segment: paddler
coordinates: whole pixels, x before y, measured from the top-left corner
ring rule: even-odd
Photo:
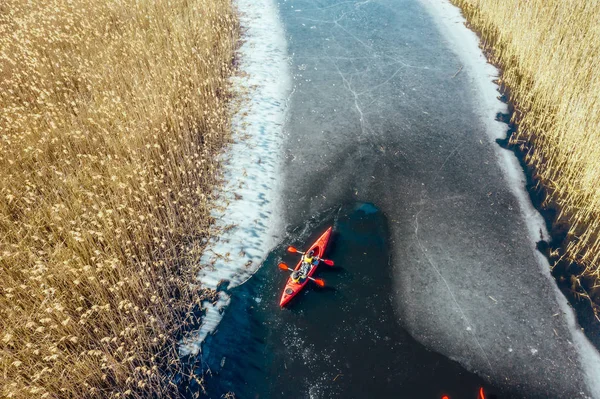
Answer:
[[[318,263],[321,259],[314,255],[314,250],[311,250],[304,254],[302,258],[302,262],[307,264],[310,265],[317,265]]]
[[[292,272],[291,277],[292,281],[298,284],[299,284],[302,277],[300,270],[296,270]]]
[[[314,255],[314,250],[309,251],[303,255],[302,260],[302,264],[300,270],[301,276],[299,277],[303,280],[307,277],[310,270],[319,263],[320,260],[321,259]]]
[[[311,267],[309,263],[307,263],[303,262],[300,268],[300,269],[293,271],[291,277],[294,282],[299,284],[303,282],[307,277],[309,271]]]
[[[293,272],[291,277],[294,282],[298,284],[302,282],[307,278],[308,274],[312,267],[312,266],[317,265],[320,260],[321,259],[314,255],[314,250],[310,250],[302,256],[302,263],[300,269]]]

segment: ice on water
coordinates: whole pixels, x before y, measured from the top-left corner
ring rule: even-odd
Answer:
[[[228,281],[231,288],[243,283],[255,272],[275,244],[282,228],[281,223],[279,197],[280,157],[286,106],[291,89],[291,84],[285,35],[274,0],[236,0],[242,27],[246,29],[243,37],[244,42],[239,51],[241,74],[233,78],[235,86],[240,93],[248,93],[240,110],[233,116],[234,143],[228,148],[224,157],[224,169],[225,185],[221,190],[221,199],[213,215],[216,219],[215,239],[210,242],[201,261],[204,268],[198,277],[203,287],[216,289],[220,282]],[[196,353],[200,350],[202,341],[216,328],[229,301],[229,296],[222,292],[216,304],[204,303],[206,315],[203,319],[202,325],[191,340],[187,340],[180,348],[182,354]]]
[[[471,77],[475,86],[480,117],[491,140],[505,139],[507,127],[504,123],[495,120],[498,112],[507,113],[507,106],[498,99],[498,87],[493,81],[498,78],[499,72],[493,65],[489,64],[479,47],[479,41],[476,35],[465,26],[465,20],[459,9],[446,0],[420,0],[435,21],[440,31],[450,44],[451,48],[461,61],[465,72]],[[589,391],[596,398],[600,398],[600,355],[578,327],[574,315],[565,298],[556,285],[550,273],[550,266],[546,258],[534,249],[535,243],[541,239],[547,240],[549,236],[542,217],[533,206],[528,196],[525,185],[526,181],[516,156],[510,151],[495,145],[497,159],[508,185],[518,202],[521,214],[526,223],[532,248],[535,252],[535,258],[542,273],[548,280],[571,333],[570,340],[573,344],[573,349],[577,352]],[[530,356],[539,356],[537,348],[529,347]],[[510,347],[506,351],[513,352],[514,348]],[[538,315],[531,315],[534,319]]]

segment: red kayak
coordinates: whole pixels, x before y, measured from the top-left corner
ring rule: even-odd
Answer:
[[[289,302],[302,290],[309,280],[308,278],[298,283],[294,282],[290,276],[287,282],[281,297],[280,304],[281,308]],[[323,255],[332,231],[332,227],[331,227],[317,239],[307,251],[314,250],[314,255],[321,259]],[[307,276],[310,277],[316,272],[318,265],[314,265],[308,272]],[[303,261],[301,259],[293,270],[299,270]]]

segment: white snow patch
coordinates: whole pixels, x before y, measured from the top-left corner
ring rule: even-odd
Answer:
[[[472,83],[476,89],[480,108],[480,117],[486,128],[490,141],[506,138],[506,124],[495,120],[498,112],[507,113],[507,106],[498,99],[499,93],[497,84],[493,82],[499,75],[497,68],[490,64],[479,47],[479,39],[475,33],[466,27],[461,11],[447,0],[421,0],[421,2],[433,17],[444,36],[450,43],[450,47],[461,60],[463,69],[472,79]],[[516,156],[510,151],[495,145],[499,164],[512,191],[519,204],[520,210],[527,223],[529,238],[540,268],[554,289],[556,298],[569,326],[582,368],[586,375],[586,381],[589,389],[594,398],[600,399],[600,355],[594,346],[590,343],[577,325],[574,314],[550,273],[550,266],[546,258],[536,250],[536,241],[550,239],[543,218],[533,206],[526,190],[526,179]]]
[[[231,79],[239,93],[247,93],[247,99],[233,117],[234,142],[223,156],[225,185],[221,191],[221,197],[213,214],[216,219],[214,239],[209,243],[201,260],[203,268],[198,278],[203,287],[215,289],[221,281],[229,281],[229,289],[243,283],[254,273],[277,242],[283,227],[279,202],[281,149],[286,109],[291,90],[291,83],[284,29],[279,17],[279,10],[274,0],[236,0],[241,26],[245,29],[244,42],[238,52],[241,74]],[[206,315],[199,330],[181,345],[179,352],[183,355],[199,353],[202,342],[208,334],[214,331],[222,317],[222,312],[229,302],[229,296],[220,292],[217,304],[205,303]]]
[[[195,354],[200,351],[202,343],[207,336],[215,330],[222,318],[222,311],[230,303],[230,297],[224,292],[219,292],[217,300],[214,305],[210,302],[206,301],[202,304],[206,311],[205,315],[203,316],[201,328],[190,337],[185,339],[181,344],[180,349],[180,354]]]

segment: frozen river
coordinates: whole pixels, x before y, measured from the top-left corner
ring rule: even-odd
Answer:
[[[547,261],[536,251],[536,241],[547,238],[542,219],[533,209],[524,190],[524,177],[513,154],[501,148],[494,140],[505,137],[508,127],[497,120],[496,113],[506,112],[493,83],[495,69],[485,63],[474,36],[468,33],[455,9],[442,0],[379,0],[373,1],[289,0],[279,2],[279,14],[286,38],[293,86],[282,131],[279,189],[281,220],[294,244],[303,245],[310,231],[331,223],[341,225],[338,240],[348,251],[334,253],[346,262],[343,278],[331,278],[357,295],[349,303],[340,293],[309,291],[295,308],[278,315],[276,306],[263,301],[273,301],[286,276],[267,277],[264,270],[231,293],[231,313],[208,342],[200,363],[215,372],[208,385],[214,395],[237,390],[252,398],[253,389],[266,397],[358,397],[359,388],[369,385],[357,368],[363,355],[366,367],[377,371],[378,397],[424,398],[416,376],[431,371],[433,396],[451,381],[463,381],[468,390],[482,384],[506,398],[598,398],[598,353],[581,334],[566,303],[549,274]],[[352,208],[363,203],[373,204],[382,218],[370,223],[386,257],[367,252],[373,264],[352,253]],[[343,346],[355,351],[352,359],[314,332],[317,325],[324,337],[330,330],[365,338],[364,342],[346,339]],[[286,243],[283,237],[262,268],[273,268]],[[354,245],[367,249],[368,235]],[[299,354],[302,362],[285,361]],[[408,363],[396,359],[402,356],[412,359]],[[359,298],[373,302],[367,308]],[[378,311],[385,316],[383,323],[376,316]],[[321,300],[328,311],[317,309]],[[335,323],[351,323],[351,329]],[[322,278],[333,271],[321,270]],[[380,343],[369,343],[375,335]],[[344,380],[343,374],[356,378]]]

